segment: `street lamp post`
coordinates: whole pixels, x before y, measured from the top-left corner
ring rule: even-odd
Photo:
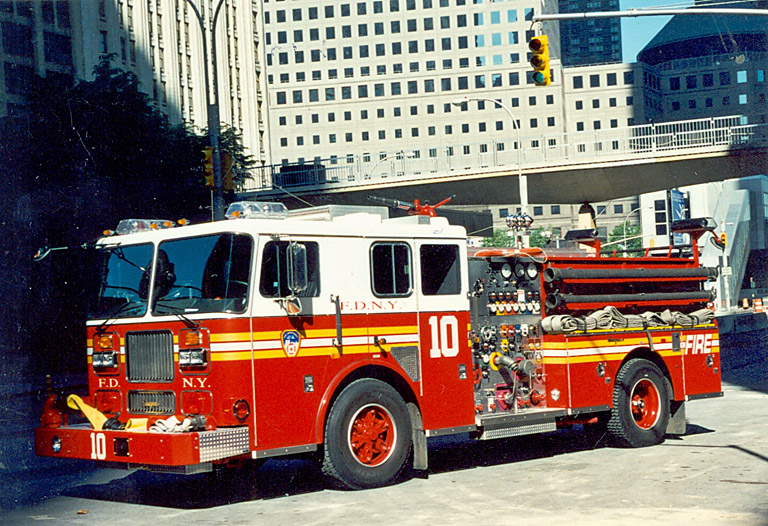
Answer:
[[[493,103],[505,111],[512,120],[513,128],[516,132],[517,148],[518,181],[519,187],[521,209],[522,215],[527,215],[528,209],[528,198],[527,177],[522,173],[521,156],[522,145],[521,141],[519,125],[511,109],[500,101],[491,98],[481,97],[462,97],[451,102],[455,107],[473,101],[485,101]]]
[[[390,159],[405,158],[414,158],[415,156],[414,152],[410,151],[409,152],[403,151],[398,152],[386,155],[380,158],[367,173],[365,176],[365,179],[370,179],[374,172],[377,167],[385,161]]]
[[[508,226],[523,233],[522,238],[518,238],[517,243],[521,242],[524,246],[528,246],[528,237],[525,232],[530,228],[532,221],[531,217],[528,213],[528,197],[527,178],[522,171],[522,160],[521,155],[522,147],[519,124],[510,108],[501,102],[495,99],[484,97],[463,97],[452,101],[453,106],[459,106],[474,101],[482,101],[491,102],[505,111],[509,116],[512,121],[513,129],[516,131],[517,169],[521,213],[508,218]]]
[[[212,216],[214,220],[220,220],[224,218],[225,204],[223,192],[223,183],[220,144],[220,125],[219,116],[216,41],[216,24],[220,10],[223,4],[223,0],[218,1],[210,26],[210,43],[212,75],[209,75],[208,43],[205,22],[197,6],[190,0],[186,0],[196,17],[200,27],[203,52],[205,90],[207,113],[207,120],[210,146],[213,150],[213,171],[214,179]]]
[[[626,253],[627,248],[626,244],[627,238],[627,223],[631,214],[638,211],[643,209],[643,207],[638,207],[633,209],[628,213],[626,215],[622,224],[622,230],[623,236],[622,245]],[[645,207],[648,208],[650,207]]]

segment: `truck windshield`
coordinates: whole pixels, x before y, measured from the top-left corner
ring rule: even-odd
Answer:
[[[156,315],[204,312],[243,312],[247,305],[253,245],[251,236],[229,233],[211,235],[166,241],[159,245],[155,265],[155,273],[152,296],[152,313]]]
[[[151,265],[153,250],[152,244],[145,244],[105,248],[99,251],[101,273],[100,284],[97,297],[90,303],[89,314],[89,319],[140,317],[146,314],[149,289],[149,270]]]

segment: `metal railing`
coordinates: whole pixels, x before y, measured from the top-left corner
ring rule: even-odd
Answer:
[[[302,190],[360,186],[385,183],[394,179],[399,182],[452,177],[462,173],[495,172],[520,168],[553,167],[625,160],[638,160],[695,153],[722,152],[737,149],[768,147],[768,126],[765,113],[751,116],[741,115],[640,125],[602,130],[523,136],[519,146],[513,138],[501,140],[345,156],[334,156],[303,163],[288,163],[258,167],[253,170],[241,191],[266,191],[274,188]]]

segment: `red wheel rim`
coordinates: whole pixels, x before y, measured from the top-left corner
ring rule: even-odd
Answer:
[[[661,398],[657,387],[650,379],[640,379],[634,386],[631,392],[630,403],[630,408],[636,425],[642,429],[650,429],[655,425],[659,417],[660,409],[660,402]]]
[[[395,446],[397,438],[396,428],[393,418],[387,409],[379,405],[372,404],[363,407],[355,414],[350,423],[348,435],[350,451],[355,459],[364,466],[373,467],[383,464],[390,456]]]

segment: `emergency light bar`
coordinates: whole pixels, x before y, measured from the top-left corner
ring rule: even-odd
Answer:
[[[120,235],[164,229],[173,227],[175,224],[173,221],[167,220],[129,219],[124,219],[119,222],[115,232],[116,234]]]
[[[265,219],[283,219],[288,217],[289,212],[283,203],[248,201],[242,201],[233,203],[229,206],[225,215],[228,219],[236,219],[245,218],[252,219],[256,218]]]

